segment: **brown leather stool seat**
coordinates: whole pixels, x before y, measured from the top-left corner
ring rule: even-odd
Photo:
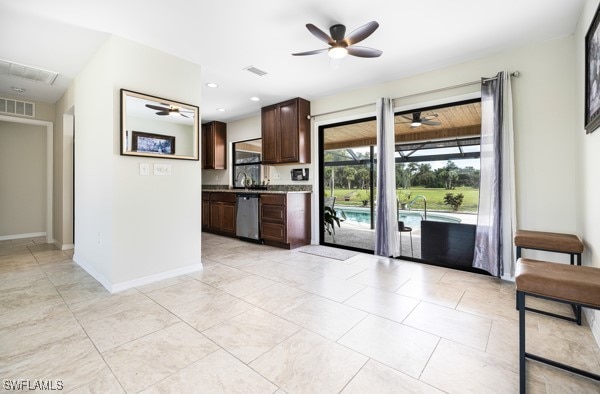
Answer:
[[[517,264],[516,279],[516,286],[518,291],[523,291],[529,293],[562,300],[569,303],[583,304],[600,309],[600,269],[592,267],[574,266],[520,258]]]
[[[525,300],[526,296],[531,296],[569,304],[576,306],[580,311],[582,307],[600,310],[600,268],[555,263],[521,258],[517,262],[516,277],[517,308],[519,312],[519,356],[520,378],[520,392],[525,394],[526,386],[526,359],[530,359],[592,379],[600,381],[600,375],[536,355],[526,352],[525,332],[525,319],[526,311],[538,311],[526,306]]]
[[[515,246],[528,249],[534,249],[558,252],[572,254],[582,253],[584,248],[583,244],[579,238],[575,235],[567,234],[544,232],[521,230],[517,230],[515,233],[514,240]]]

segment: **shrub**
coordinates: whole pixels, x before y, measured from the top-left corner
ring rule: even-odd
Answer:
[[[444,203],[445,205],[449,205],[452,207],[453,211],[458,211],[463,202],[464,196],[461,192],[456,195],[453,193],[446,193],[445,197],[444,198]]]

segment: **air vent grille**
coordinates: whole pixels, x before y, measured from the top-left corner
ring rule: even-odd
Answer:
[[[9,99],[5,98],[0,98],[0,113],[4,113],[14,115],[18,115],[30,117],[35,117],[35,103],[16,100]]]
[[[44,83],[52,86],[58,76],[58,73],[12,62],[0,59],[0,75],[14,76],[15,77],[31,80]]]
[[[249,66],[243,69],[259,76],[263,76],[267,74],[268,73],[264,71],[259,69],[254,66]]]

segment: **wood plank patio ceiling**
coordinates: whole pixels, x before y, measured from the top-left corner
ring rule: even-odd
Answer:
[[[476,136],[480,135],[481,125],[481,109],[480,102],[472,103],[432,110],[423,112],[421,116],[424,117],[433,113],[438,114],[434,121],[441,122],[441,125],[429,125],[423,124],[417,127],[411,127],[409,120],[400,115],[395,115],[395,129],[396,143],[445,139],[460,137]],[[376,145],[376,120],[362,122],[325,129],[324,146],[326,150]],[[405,115],[411,117],[410,113]]]

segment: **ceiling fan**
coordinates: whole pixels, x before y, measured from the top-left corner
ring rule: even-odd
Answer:
[[[353,31],[345,38],[346,28],[343,24],[335,24],[329,28],[330,35],[327,34],[313,24],[306,24],[307,29],[316,37],[320,40],[328,44],[330,48],[326,48],[291,54],[294,56],[301,56],[312,55],[327,52],[332,59],[338,59],[342,58],[348,54],[354,56],[366,58],[378,57],[382,54],[381,50],[354,45],[362,41],[371,35],[379,26],[378,22],[372,21]]]
[[[406,121],[394,122],[397,123],[410,123],[411,128],[418,127],[422,125],[429,125],[433,126],[442,124],[441,122],[432,120],[438,118],[439,114],[431,112],[431,113],[422,117],[422,112],[418,111],[419,112],[412,112],[411,116],[407,115],[399,115],[403,118],[407,119]]]
[[[155,115],[162,115],[160,116],[169,115],[179,115],[183,117],[189,118],[189,116],[185,115],[184,112],[191,113],[194,111],[183,110],[176,106],[170,105],[166,106],[166,107],[148,104],[145,104],[145,106],[151,109],[158,111]]]

